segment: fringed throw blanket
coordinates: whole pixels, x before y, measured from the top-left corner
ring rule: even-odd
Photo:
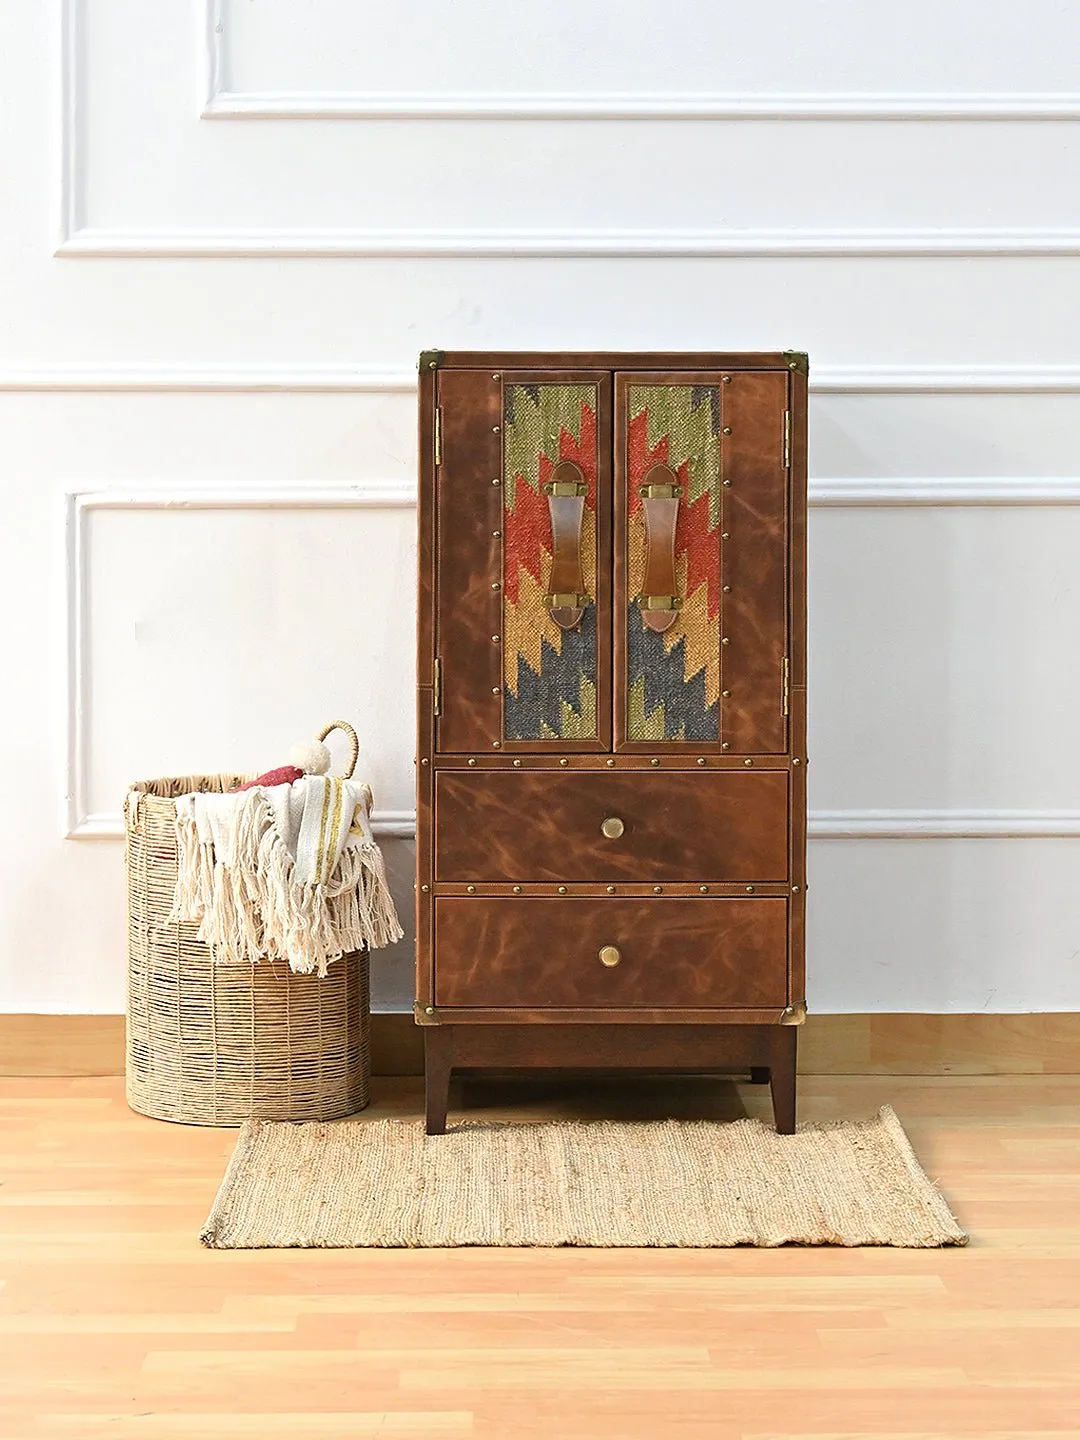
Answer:
[[[383,947],[403,937],[380,854],[370,826],[371,791],[358,781],[309,774],[296,782],[227,794],[193,794],[177,799],[178,876],[171,922],[199,922],[198,939],[209,946],[216,961],[234,963],[284,959],[295,972],[326,974],[328,964],[354,949]]]

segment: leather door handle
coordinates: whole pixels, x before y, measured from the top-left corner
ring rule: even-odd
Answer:
[[[656,632],[664,632],[675,623],[680,600],[675,593],[676,580],[675,548],[676,528],[681,491],[676,474],[666,465],[651,466],[639,488],[643,506],[645,527],[645,562],[642,592],[638,597],[644,625]]]
[[[581,554],[585,499],[587,488],[582,471],[574,462],[564,460],[554,467],[544,489],[547,496],[553,536],[553,558],[550,583],[552,592],[545,599],[552,618],[562,629],[574,629],[580,622],[584,609],[590,598],[584,591]]]

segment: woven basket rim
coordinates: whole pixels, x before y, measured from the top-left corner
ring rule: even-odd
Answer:
[[[162,777],[134,782],[128,787],[130,791],[150,798],[173,800],[192,793],[212,793],[223,794],[256,778],[255,773],[221,772],[215,773]]]

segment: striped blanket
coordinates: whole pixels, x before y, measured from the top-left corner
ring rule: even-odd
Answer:
[[[199,922],[199,936],[219,962],[255,962],[261,959],[285,960],[295,972],[326,974],[327,965],[353,949],[383,947],[403,937],[380,853],[370,826],[371,790],[360,782],[322,775],[306,775],[293,783],[255,788],[228,795],[194,793],[177,800],[178,875],[171,922]]]

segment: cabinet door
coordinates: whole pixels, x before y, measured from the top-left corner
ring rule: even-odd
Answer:
[[[439,443],[436,506],[436,653],[440,661],[441,698],[435,733],[440,752],[598,751],[610,748],[611,737],[611,375],[604,371],[553,371],[523,373],[445,369],[438,375]]]
[[[615,748],[643,751],[672,746],[737,754],[783,753],[787,745],[787,614],[789,377],[784,371],[730,371],[714,373],[620,373],[615,376]]]

